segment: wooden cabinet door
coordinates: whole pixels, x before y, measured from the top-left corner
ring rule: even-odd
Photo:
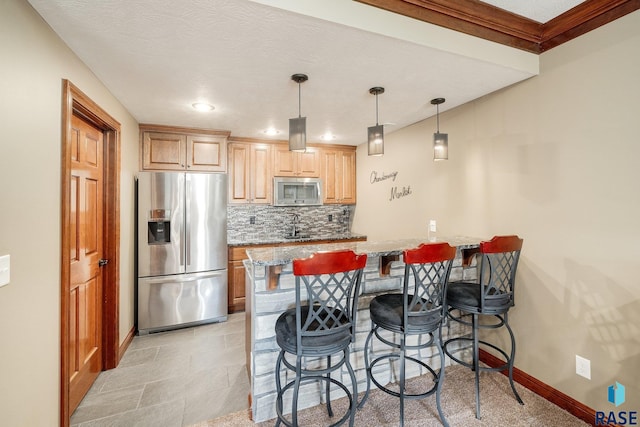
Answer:
[[[288,146],[284,145],[277,145],[274,150],[274,175],[288,177],[320,177],[320,154],[318,150],[314,148],[309,148],[304,152],[292,152],[288,150]]]
[[[228,180],[229,186],[228,199],[229,203],[248,203],[251,198],[249,181],[250,177],[250,145],[243,143],[230,143],[228,147],[229,165],[229,173]]]
[[[323,188],[324,196],[323,200],[325,204],[352,204],[356,203],[355,166],[356,155],[354,150],[328,149],[322,149],[321,176],[323,183]]]
[[[356,184],[355,180],[356,174],[356,151],[342,151],[338,157],[339,163],[339,177],[336,178],[340,185],[339,189],[340,199],[340,203],[347,204],[356,204]]]
[[[274,149],[274,176],[281,176],[292,177],[296,176],[296,156],[297,152],[293,152],[289,151],[287,146],[278,145]]]
[[[337,181],[338,174],[337,169],[339,162],[337,158],[339,152],[335,150],[322,150],[322,172],[321,177],[323,181],[323,202],[326,204],[332,204],[339,203],[339,197]]]
[[[307,151],[303,152],[298,152],[296,160],[297,160],[296,168],[297,176],[302,177],[320,177],[320,158],[319,151],[314,148],[307,148]]]
[[[219,130],[209,130],[149,124],[140,124],[141,139],[140,150],[141,170],[150,170],[171,171],[175,170],[184,171],[227,172],[227,142],[230,132]]]
[[[227,150],[227,138],[223,137],[200,135],[186,135],[186,164],[187,170],[194,171],[226,172]]]
[[[229,284],[228,295],[228,309],[229,313],[245,310],[245,276],[246,272],[242,260],[230,261],[228,267],[228,280]]]
[[[258,144],[242,142],[234,142],[229,144],[228,148],[229,152],[229,203],[249,203],[270,204],[272,199],[271,148],[268,144]]]
[[[246,290],[245,286],[246,282],[245,277],[246,272],[244,267],[243,260],[247,259],[246,250],[250,247],[228,247],[228,311],[231,313],[245,310],[246,298]]]
[[[251,157],[250,168],[251,203],[267,204],[271,204],[272,200],[272,189],[273,185],[272,174],[272,157],[271,146],[264,144],[252,144],[250,153]]]
[[[149,170],[185,170],[186,147],[186,136],[178,134],[153,132],[143,132],[142,139],[142,169]]]

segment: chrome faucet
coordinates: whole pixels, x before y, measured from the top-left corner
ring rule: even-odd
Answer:
[[[292,214],[291,232],[291,236],[297,236],[299,232],[298,227],[299,218],[299,214],[295,213]]]

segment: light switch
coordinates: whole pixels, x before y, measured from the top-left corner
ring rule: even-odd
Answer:
[[[4,286],[10,283],[10,255],[0,256],[0,287]]]

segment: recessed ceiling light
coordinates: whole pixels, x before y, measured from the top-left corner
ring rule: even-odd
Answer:
[[[215,108],[213,105],[206,103],[202,102],[199,102],[192,104],[192,107],[198,111],[205,112],[211,111]]]
[[[320,136],[320,139],[325,141],[329,141],[337,139],[336,138],[336,136],[330,132],[328,132]]]
[[[265,130],[264,129],[263,133],[270,136],[278,135],[280,132],[280,131],[274,128],[269,128]]]

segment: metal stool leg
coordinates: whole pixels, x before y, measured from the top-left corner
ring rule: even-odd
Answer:
[[[275,426],[280,427],[283,408],[282,388],[281,385],[280,372],[284,351],[281,351],[277,359],[276,366],[276,392],[277,390],[276,406],[277,420]]]
[[[298,423],[297,418],[298,398],[301,379],[302,357],[298,355],[296,362],[296,375],[292,399],[292,425],[297,427]]]
[[[327,378],[326,385],[326,403],[328,414],[331,418],[334,415],[331,404],[330,392],[331,380],[331,373],[327,371],[326,378]],[[331,356],[327,356],[327,369],[331,369]]]
[[[472,316],[472,324],[473,346],[473,368],[475,372],[475,381],[476,413],[476,417],[479,421],[481,419],[480,412],[480,387],[479,380],[480,382],[479,373],[480,372],[479,365],[479,354],[478,319],[478,315],[474,313]]]
[[[513,370],[516,347],[515,337],[512,330],[508,323],[508,313],[505,313],[504,318],[504,323],[510,335],[511,339],[511,354],[508,363],[508,371],[509,381],[514,394],[518,402],[522,405],[524,405],[523,401],[516,390],[513,379]]]
[[[445,376],[445,361],[444,352],[440,342],[441,338],[435,341],[439,354],[440,358],[440,371],[437,378],[436,401],[437,408],[441,421],[445,427],[450,427],[445,417],[441,407],[441,391]]]
[[[369,395],[371,382],[371,374],[372,376],[369,357],[369,346],[371,342],[371,339],[377,327],[372,321],[372,326],[370,331],[365,342],[364,351],[364,357],[366,372],[367,386],[366,391],[362,399],[358,404],[358,409],[361,409],[366,401]]]
[[[346,366],[352,382],[353,391],[351,396],[349,409],[351,414],[350,415],[350,421],[349,423],[350,427],[354,427],[356,411],[357,409],[357,382],[353,368],[350,362],[349,348],[345,348],[344,355],[346,362]]]
[[[400,412],[400,427],[404,427],[404,409],[405,387],[405,350],[405,337],[401,338],[400,359],[400,382],[399,386]]]

